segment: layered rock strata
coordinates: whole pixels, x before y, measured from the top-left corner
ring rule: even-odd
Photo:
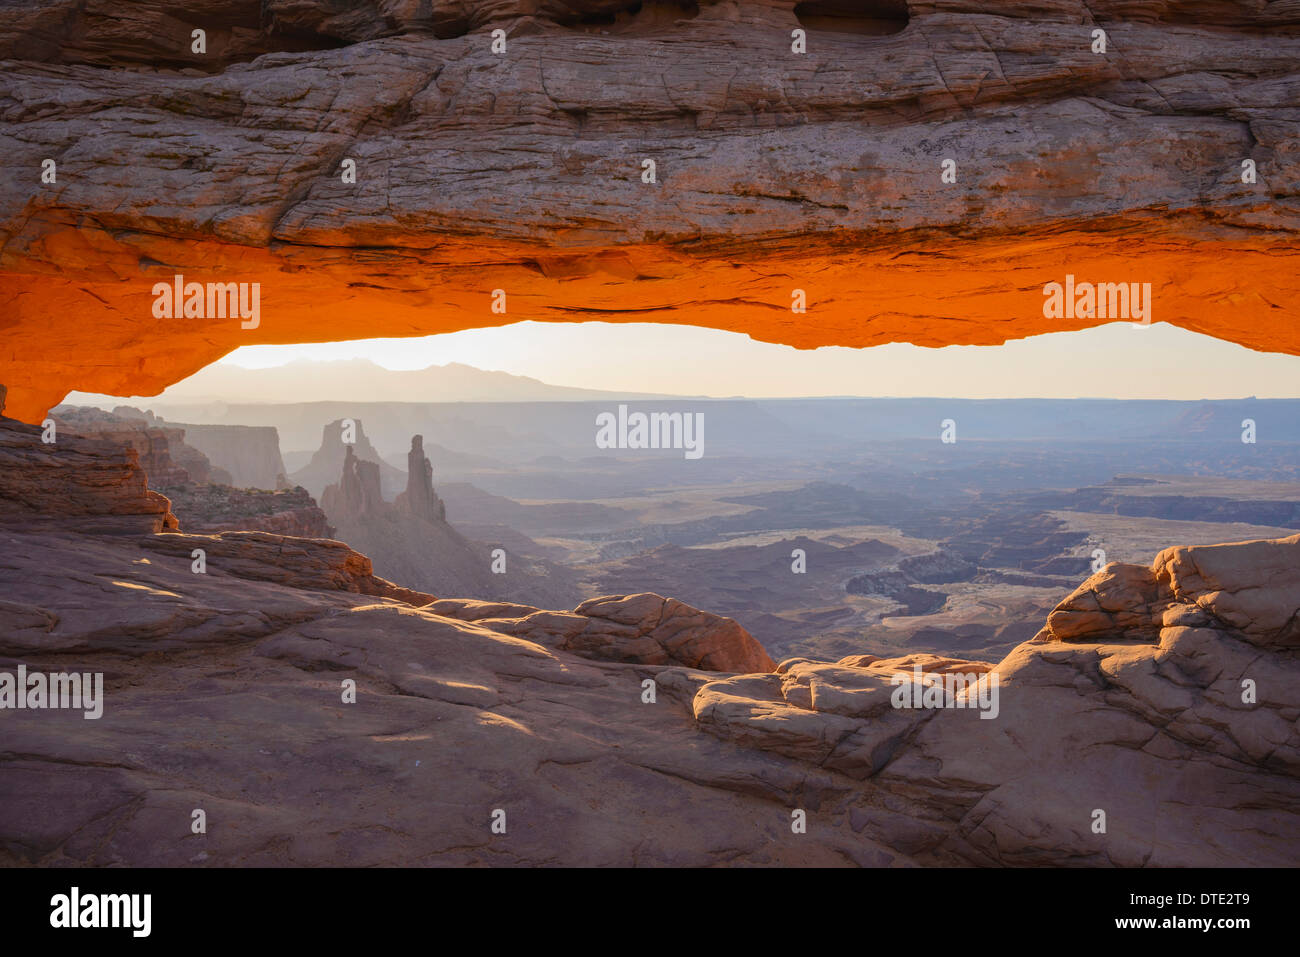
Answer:
[[[11,3],[0,17],[5,155],[19,185],[0,197],[0,305],[8,319],[0,378],[11,387],[11,415],[35,422],[69,390],[152,394],[243,344],[429,334],[522,319],[691,322],[797,346],[984,343],[1112,321],[1107,309],[1046,315],[1043,291],[1048,282],[1150,283],[1153,318],[1264,350],[1300,353],[1294,325],[1300,159],[1300,19],[1291,3],[1023,3],[1018,0],[883,3],[705,2],[693,10],[631,0],[467,0],[454,4],[215,1],[197,6]],[[154,288],[200,282],[204,304],[169,320]],[[207,283],[245,284],[223,310],[206,306]],[[193,29],[208,30],[207,52],[191,53]]]

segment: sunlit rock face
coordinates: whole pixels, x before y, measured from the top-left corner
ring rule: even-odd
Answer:
[[[242,344],[427,334],[528,319],[691,322],[797,346],[984,343],[1112,321],[1106,308],[1043,314],[1046,283],[1151,283],[1149,316],[1261,350],[1300,353],[1295,323],[1300,162],[1300,15],[1293,4],[1042,2],[705,3],[697,7],[624,0],[464,0],[453,4],[209,1],[197,4],[7,4],[0,18],[6,187],[0,194],[0,379],[10,387],[9,414],[34,421],[70,389],[151,395]],[[207,283],[240,283],[239,294],[207,296]],[[154,288],[172,289],[180,275],[180,302],[163,302]],[[193,53],[193,30],[206,30],[206,53]],[[187,313],[187,282],[205,284]]]

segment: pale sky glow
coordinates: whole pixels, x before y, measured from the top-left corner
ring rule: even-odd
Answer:
[[[599,389],[715,396],[815,396],[824,395],[969,397],[1094,397],[1182,399],[1258,397],[1300,397],[1300,357],[1262,353],[1160,323],[1142,329],[1124,321],[1084,331],[1043,335],[998,346],[950,346],[938,350],[897,343],[863,350],[835,347],[807,350],[756,342],[743,335],[695,327],[653,324],[520,322],[514,325],[412,339],[385,339],[241,348],[220,361],[250,368],[273,367],[298,359],[366,358],[388,369],[416,369],[453,362],[534,377],[550,384]]]

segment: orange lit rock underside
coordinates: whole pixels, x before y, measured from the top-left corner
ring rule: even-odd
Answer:
[[[810,30],[807,55],[788,54],[793,3],[703,5],[695,19],[633,18],[608,37],[528,18],[507,1],[486,7],[481,31],[439,40],[416,19],[336,49],[273,53],[243,64],[232,51],[207,76],[113,68],[159,65],[144,47],[119,54],[26,44],[0,16],[0,55],[43,59],[6,61],[0,75],[0,144],[17,184],[0,194],[0,382],[9,386],[7,414],[34,422],[71,390],[151,395],[244,344],[423,335],[521,321],[645,321],[711,326],[791,345],[984,344],[1109,321],[1043,318],[1043,285],[1064,280],[1152,283],[1153,318],[1261,350],[1298,354],[1300,192],[1300,34],[1277,10],[1208,6],[1189,21],[1178,4],[1140,15],[1110,3],[1044,5],[1030,16],[1010,0],[970,14],[959,1],[914,8],[904,30],[887,36]],[[243,330],[238,319],[155,319],[152,286],[179,273],[196,282],[261,282],[260,327]],[[487,23],[508,29],[509,55],[491,54]],[[1101,57],[1088,46],[1093,22],[1105,24],[1111,51]],[[39,183],[42,159],[58,161],[57,183]],[[342,158],[357,161],[356,184],[339,179]],[[940,181],[942,159],[956,159],[957,183]],[[806,291],[807,313],[791,313],[792,290]],[[492,313],[492,290],[506,290],[507,313]],[[641,182],[644,158],[656,160],[657,183]],[[1242,159],[1256,163],[1258,181],[1242,183]]]
[[[422,335],[522,320],[671,322],[713,327],[804,348],[828,345],[863,347],[904,340],[922,345],[993,344],[1034,334],[1087,327],[1089,319],[1049,320],[1042,317],[1042,284],[1072,272],[1082,280],[1139,279],[1153,283],[1153,318],[1262,350],[1300,353],[1294,306],[1299,301],[1300,253],[1293,247],[1254,248],[1228,242],[1185,243],[1148,241],[1118,243],[1116,239],[1067,233],[1031,239],[990,239],[806,258],[793,251],[746,262],[687,257],[660,246],[547,257],[535,249],[517,251],[537,266],[494,260],[482,247],[462,248],[463,264],[428,263],[422,250],[398,251],[357,264],[344,250],[263,250],[216,244],[193,246],[157,239],[130,249],[102,245],[100,270],[122,271],[111,281],[38,275],[5,276],[5,337],[0,379],[10,385],[7,415],[36,421],[71,388],[111,394],[153,394],[242,345]],[[261,322],[256,330],[241,330],[239,320],[153,319],[151,283],[170,280],[174,270],[136,268],[133,250],[176,264],[187,280],[216,276],[262,283]],[[807,314],[790,313],[791,289],[798,286],[810,295]],[[491,289],[507,289],[507,315],[491,314]],[[86,242],[79,233],[61,241]]]

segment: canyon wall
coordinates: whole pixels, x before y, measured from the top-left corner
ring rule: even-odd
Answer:
[[[112,413],[89,407],[62,406],[54,410],[53,418],[58,428],[78,434],[97,437],[133,448],[137,451],[139,465],[147,473],[150,488],[163,489],[188,482],[229,484],[231,476],[222,469],[216,468],[202,452],[185,442],[185,430],[168,425],[150,414],[123,407]]]
[[[280,449],[278,432],[274,427],[233,425],[169,423],[184,431],[187,443],[203,452],[215,465],[219,465],[229,476],[228,483],[234,487],[273,490],[286,487],[285,468]]]
[[[165,490],[184,532],[209,533],[227,531],[263,531],[282,535],[318,539],[335,539],[335,530],[329,523],[325,513],[310,494],[302,487],[271,490],[243,488],[214,484],[187,483],[169,487]]]
[[[426,334],[523,320],[691,322],[797,346],[988,343],[1109,321],[1105,314],[1045,316],[1043,286],[1066,281],[1151,283],[1153,318],[1264,350],[1295,353],[1300,173],[1300,17],[1295,4],[1190,0],[1139,8],[1123,3],[920,0],[866,5],[726,2],[681,8],[629,0],[465,0],[452,4],[212,1],[193,8],[155,1],[116,12],[105,5],[8,3],[0,19],[2,146],[16,186],[0,195],[0,306],[6,317],[0,377],[10,388],[10,415],[35,421],[69,390],[152,394],[243,344]],[[249,317],[196,300],[167,317],[160,296],[181,275],[184,282],[246,284]],[[192,28],[210,31],[206,54],[189,53]],[[806,30],[806,52],[794,52],[793,30]],[[508,45],[494,53],[491,30],[500,28]]]
[[[312,538],[333,538],[333,529],[311,495],[303,488],[264,489],[232,486],[228,472],[213,466],[205,454],[184,442],[186,430],[170,426],[150,413],[120,406],[113,414],[97,408],[62,406],[54,411],[55,434],[80,435],[133,451],[139,468],[145,473],[148,487],[165,495],[181,528],[187,532],[258,531]],[[230,436],[268,437],[275,442],[274,429],[253,430],[242,427],[221,427],[215,436],[206,436],[210,448],[214,445],[224,454],[239,449],[232,461],[257,463],[258,453],[266,456],[267,443],[219,441]]]
[[[30,529],[56,529],[65,527],[84,532],[115,533],[156,532],[179,527],[166,496],[149,489],[146,473],[140,466],[137,449],[112,440],[53,432],[54,442],[43,441],[47,431],[0,415],[0,525]]]

